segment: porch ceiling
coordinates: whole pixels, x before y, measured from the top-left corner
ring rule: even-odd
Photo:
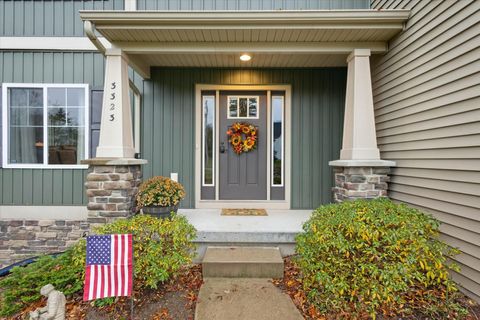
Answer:
[[[409,10],[324,10],[320,11],[218,11],[211,12],[193,11],[81,11],[80,16],[116,47],[121,48],[128,56],[132,66],[145,77],[149,77],[149,70],[151,66],[223,67],[317,67],[346,65],[345,58],[354,48],[368,48],[374,53],[386,52],[388,40],[401,31],[409,15]],[[243,52],[252,55],[252,60],[245,63],[238,59]]]

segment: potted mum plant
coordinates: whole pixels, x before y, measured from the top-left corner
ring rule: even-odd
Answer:
[[[161,218],[169,217],[171,212],[177,212],[180,202],[185,196],[185,190],[181,184],[166,177],[159,176],[155,176],[143,182],[140,186],[136,198],[138,207],[142,209],[143,213],[152,215]]]

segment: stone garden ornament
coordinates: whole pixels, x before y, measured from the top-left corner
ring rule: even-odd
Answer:
[[[57,290],[50,284],[41,287],[40,293],[44,296],[48,298],[47,304],[44,308],[39,308],[32,312],[30,312],[30,320],[65,320],[65,309],[66,299],[63,293]]]

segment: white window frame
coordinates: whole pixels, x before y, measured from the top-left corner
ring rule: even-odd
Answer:
[[[260,107],[259,96],[241,95],[237,95],[233,96],[227,96],[227,119],[259,119],[260,109]],[[240,98],[246,98],[248,102],[247,111],[247,117],[241,117],[239,116],[240,112],[239,107],[240,109],[239,102]],[[249,105],[250,98],[255,98],[257,101],[257,113],[255,117],[253,117],[249,116],[250,103]],[[237,101],[237,116],[235,117],[230,116],[230,103],[231,99],[236,99]]]
[[[271,98],[271,160],[270,158],[271,164],[271,187],[284,187],[284,167],[285,155],[284,157],[285,149],[285,135],[284,131],[285,123],[285,99],[283,95],[272,95]],[[281,126],[282,135],[281,142],[281,184],[274,184],[274,130],[273,107],[273,98],[281,98],[282,107],[281,110],[282,121]]]
[[[89,92],[89,84],[62,84],[58,83],[54,84],[48,83],[2,83],[2,143],[4,150],[3,155],[3,168],[21,168],[32,169],[36,168],[55,169],[84,169],[88,168],[88,165],[74,164],[48,164],[48,136],[48,123],[47,118],[48,114],[47,97],[47,88],[83,88],[85,91],[85,110],[84,115],[85,145],[84,149],[85,153],[83,159],[89,159],[90,130],[89,111],[90,107]],[[43,107],[44,111],[43,124],[44,134],[43,138],[44,144],[44,153],[43,164],[15,164],[9,163],[8,158],[10,152],[9,139],[8,99],[7,95],[10,88],[39,88],[43,89]]]
[[[215,187],[215,179],[216,157],[216,145],[215,141],[216,133],[216,95],[203,95],[202,98],[202,145],[202,187]],[[214,108],[212,135],[213,133],[212,146],[213,153],[212,156],[212,183],[205,183],[205,155],[206,151],[205,134],[205,127],[204,112],[204,108],[205,102],[207,97],[213,99],[213,110]]]

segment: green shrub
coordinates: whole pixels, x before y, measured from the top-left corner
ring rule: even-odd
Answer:
[[[404,303],[409,290],[427,290],[439,287],[447,297],[440,302],[432,298],[432,303],[436,303],[439,309],[451,307],[447,303],[449,294],[458,289],[448,275],[449,269],[458,270],[455,265],[447,263],[447,257],[459,253],[437,239],[439,222],[435,219],[405,205],[396,204],[386,199],[370,200],[360,200],[323,206],[316,210],[303,227],[304,233],[297,236],[297,257],[296,262],[302,273],[302,282],[310,300],[323,312],[330,310],[369,314],[373,317],[382,310],[393,310]]]
[[[178,272],[181,267],[191,263],[195,253],[192,241],[196,234],[194,227],[190,225],[184,216],[173,215],[168,219],[160,219],[147,215],[137,215],[130,219],[119,220],[110,224],[96,228],[93,233],[100,234],[123,234],[130,233],[134,235],[134,271],[136,288],[157,288],[158,284],[168,280]],[[40,298],[40,288],[44,285],[50,283],[67,295],[83,290],[85,271],[86,242],[83,238],[73,247],[63,254],[56,257],[44,256],[35,262],[25,267],[17,267],[12,270],[12,274],[0,280],[0,316],[11,315]],[[108,304],[115,300],[109,298],[97,300],[97,305]]]
[[[63,254],[56,257],[47,256],[43,256],[33,263],[24,267],[14,267],[10,275],[0,280],[0,288],[2,288],[2,295],[0,299],[0,316],[7,316],[19,311],[30,303],[40,299],[40,290],[42,286],[51,283],[57,289],[68,295],[83,289],[83,277],[79,277],[84,271],[85,267],[71,264],[73,256],[73,250],[70,250]]]
[[[113,223],[97,228],[96,233],[101,234],[130,233],[134,235],[134,279],[139,287],[157,288],[158,284],[167,280],[178,271],[183,266],[190,264],[195,254],[195,247],[192,241],[196,237],[196,232],[194,228],[187,220],[184,216],[174,214],[168,219],[160,219],[147,215],[140,214],[128,220],[119,220]]]

